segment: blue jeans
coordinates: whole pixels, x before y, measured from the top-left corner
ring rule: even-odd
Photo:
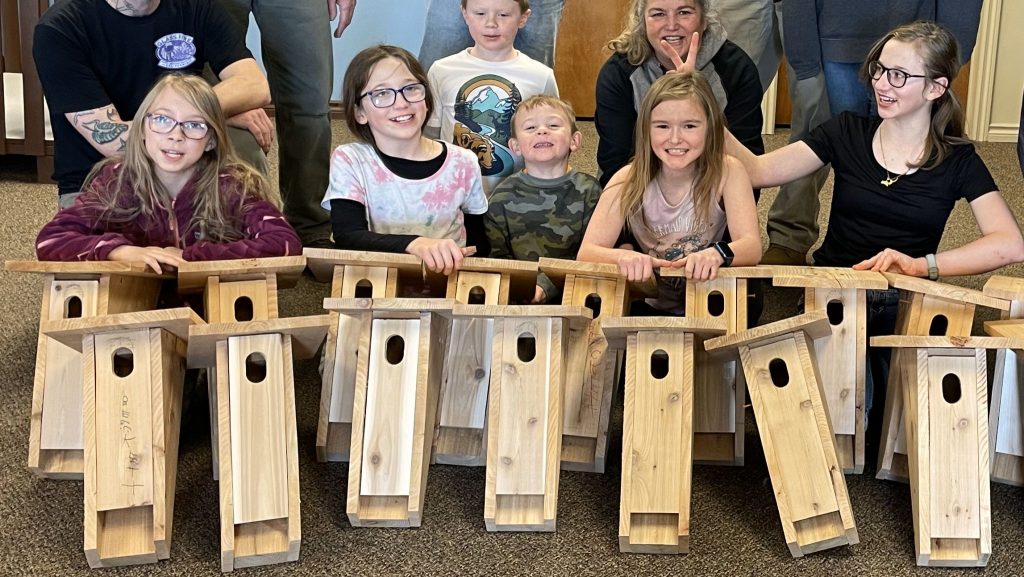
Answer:
[[[823,66],[829,105],[832,116],[836,116],[845,111],[850,111],[862,116],[876,115],[876,108],[873,98],[872,90],[862,82],[859,76],[860,63],[845,63],[824,61]]]
[[[274,105],[279,157],[279,187],[284,206],[284,213],[304,244],[329,241],[331,232],[328,213],[320,205],[328,186],[331,134],[329,107],[333,78],[333,54],[326,2],[318,0],[219,0],[225,9],[243,30],[248,27],[250,10],[261,30],[262,53]]]
[[[426,71],[437,60],[456,53],[474,44],[461,13],[461,0],[427,0],[426,33],[420,48],[418,59]],[[525,27],[518,32],[515,42],[515,48],[549,67],[553,67],[557,32],[565,0],[531,0],[531,14]]]

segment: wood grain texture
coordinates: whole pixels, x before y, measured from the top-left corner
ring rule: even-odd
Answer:
[[[197,324],[188,331],[189,344],[188,363],[189,368],[209,367],[216,363],[215,352],[217,343],[227,338],[245,336],[269,334],[287,335],[292,337],[293,356],[299,360],[313,357],[318,351],[327,333],[330,315],[325,314],[299,317],[293,317],[238,323]]]
[[[887,272],[883,272],[891,287],[915,293],[942,298],[957,303],[964,303],[988,307],[1000,310],[1009,310],[1009,304],[1007,300],[986,295],[984,292],[953,285],[946,284],[921,278]]]
[[[180,338],[187,339],[189,335],[189,326],[206,324],[188,307],[169,309],[104,315],[86,318],[67,319],[47,321],[41,325],[41,332],[78,351],[82,345],[82,337],[87,334],[100,334],[152,328],[164,328]]]
[[[306,256],[285,256],[281,257],[254,258],[211,261],[191,261],[183,263],[178,270],[178,289],[182,292],[194,291],[203,289],[209,277],[216,276],[222,282],[255,280],[267,278],[268,275],[276,276],[279,288],[289,288],[294,286],[306,265]]]

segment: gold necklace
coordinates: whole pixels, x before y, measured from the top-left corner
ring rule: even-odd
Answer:
[[[889,172],[886,165],[887,159],[884,150],[884,137],[880,124],[879,133],[879,138],[880,150],[883,156],[882,163],[883,168],[886,172],[887,177],[879,182],[884,186],[889,187],[897,182],[901,176],[905,175],[908,173],[896,174],[895,177]]]

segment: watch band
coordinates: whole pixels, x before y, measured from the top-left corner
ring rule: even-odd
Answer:
[[[936,258],[934,254],[927,254],[925,257],[928,269],[928,278],[933,281],[939,279],[939,270],[937,266]]]

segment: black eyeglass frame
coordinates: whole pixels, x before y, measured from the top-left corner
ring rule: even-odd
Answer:
[[[183,121],[179,121],[164,114],[146,113],[145,118],[147,119],[150,130],[157,134],[170,134],[177,127],[181,126],[181,131],[183,136],[191,140],[201,140],[209,134],[209,124],[204,121],[189,120]],[[153,119],[157,117],[165,118],[173,122],[168,130],[162,132],[154,128]],[[203,127],[203,134],[197,137],[189,135],[184,124],[198,125]]]
[[[898,69],[890,68],[884,66],[877,60],[868,63],[867,69],[869,76],[874,80],[879,80],[884,72],[890,85],[896,88],[901,88],[905,86],[908,79],[913,78],[921,78],[930,79],[928,75],[911,74]],[[903,78],[898,84],[894,79],[894,74],[896,78]]]
[[[397,89],[391,88],[384,88],[367,91],[359,96],[359,101],[370,95],[370,100],[374,107],[383,109],[393,106],[397,100],[398,94],[401,93],[402,97],[410,104],[420,102],[426,99],[426,95],[427,89],[424,83],[420,82],[415,82]],[[423,91],[423,97],[412,101],[406,93],[407,89],[418,87]],[[378,104],[373,97],[375,93],[379,95],[390,93],[391,97],[390,102],[386,104]]]

